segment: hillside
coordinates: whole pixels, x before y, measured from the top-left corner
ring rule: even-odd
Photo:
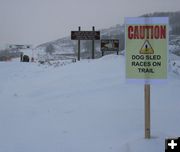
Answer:
[[[21,50],[8,49],[2,50],[0,52],[0,61],[6,60],[10,60],[10,59],[15,57],[19,57],[22,51],[23,52],[31,56],[34,56],[35,59],[41,63],[53,64],[52,61],[54,62],[55,60],[56,64],[58,64],[63,60],[75,61],[77,57],[77,41],[72,41],[69,36],[67,37],[61,38],[57,40],[38,45],[37,47],[33,49]],[[179,31],[180,27],[180,23],[179,19],[180,13],[179,11],[177,12],[158,12],[142,15],[143,17],[147,16],[152,17],[169,16],[170,25],[169,48],[170,52],[179,56],[180,54],[180,35]],[[119,39],[120,45],[120,51],[124,51],[124,25],[116,24],[118,25],[113,26],[109,28],[100,29],[101,35],[101,39]],[[86,59],[91,58],[91,52],[92,48],[91,41],[81,41],[81,57],[82,59]],[[100,45],[100,41],[95,41],[95,58],[97,58],[101,57]],[[69,35],[70,33],[72,31],[69,31]]]
[[[46,51],[44,52],[48,52],[47,49],[50,45],[52,49],[51,49],[54,54],[74,54],[75,58],[76,57],[77,51],[77,41],[73,41],[70,39],[70,35],[69,37],[61,38],[57,40],[39,45],[36,49],[38,50],[40,49]],[[141,16],[142,17],[160,17],[167,16],[169,17],[170,33],[170,43],[171,45],[171,41],[180,41],[179,37],[177,36],[180,36],[180,20],[179,22],[180,11],[176,12],[158,12],[146,14]],[[120,40],[120,49],[121,51],[124,50],[124,25],[117,24],[117,25],[110,27],[111,28],[100,29],[101,35],[101,39],[111,39],[115,38]],[[91,47],[91,41],[81,41],[81,46],[82,58],[89,58],[91,57],[91,53],[90,50],[92,50]],[[100,47],[100,41],[96,41],[95,44],[95,48],[96,52],[95,53],[97,58],[101,56]],[[175,54],[179,54],[180,49],[176,50],[173,51],[178,53]]]

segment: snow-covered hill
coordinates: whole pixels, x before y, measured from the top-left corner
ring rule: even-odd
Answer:
[[[73,54],[77,53],[77,42],[75,41],[71,41],[70,35],[71,31],[69,31],[69,36],[56,40],[39,45],[36,49],[44,49],[44,52],[48,46],[51,45],[53,46],[53,50],[54,50],[56,54]],[[176,11],[178,12],[156,12],[148,14],[145,14],[139,17],[165,17],[163,16],[169,17],[169,32],[171,36],[170,37],[170,44],[175,43],[173,42],[180,34],[180,21],[178,20],[180,13],[180,11]],[[120,50],[124,50],[124,25],[117,24],[108,28],[100,29],[96,29],[99,30],[100,30],[101,39],[119,39],[120,45]],[[84,55],[86,59],[87,57],[87,55],[85,54],[90,53],[87,51],[91,50],[91,45],[89,45],[89,43],[85,41],[81,41],[81,52],[85,53],[81,55]],[[100,50],[100,42],[97,41],[97,45],[95,45],[95,53],[97,53],[98,54]],[[174,52],[174,47],[176,46],[171,46],[173,47],[169,49],[172,49]],[[177,45],[180,46],[180,44]],[[178,52],[180,52],[179,49]],[[178,39],[180,42],[179,38]]]
[[[70,37],[64,37],[66,38],[61,38],[57,40],[45,43],[38,46],[37,47],[36,49],[39,50],[37,49],[42,49],[40,50],[44,49],[45,52],[46,50],[46,48],[50,45],[52,45],[55,52],[55,53],[62,54],[68,54],[66,53],[70,54],[74,54],[75,53],[74,49],[75,43],[72,41],[71,41]]]
[[[124,56],[109,55],[102,58],[94,60],[82,60],[73,64],[57,68],[40,66],[31,63],[9,62],[0,62],[0,67],[1,71],[0,78],[0,134],[0,152],[145,152],[163,152],[165,147],[164,142],[165,138],[180,136],[180,100],[179,96],[180,80],[176,74],[170,72],[168,83],[164,84],[151,86],[151,115],[152,139],[148,140],[144,140],[144,107],[143,84],[127,84],[125,80],[125,73]]]

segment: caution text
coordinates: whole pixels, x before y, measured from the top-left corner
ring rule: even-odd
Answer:
[[[152,25],[147,26],[145,25],[140,26],[142,25],[138,25],[136,26],[129,26],[128,29],[128,38],[131,39],[166,39],[166,26],[164,25],[158,25],[152,26],[154,25],[150,26]]]

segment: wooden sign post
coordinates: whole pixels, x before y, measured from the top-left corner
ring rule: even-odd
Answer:
[[[144,93],[145,107],[145,138],[149,138],[147,139],[151,138],[150,122],[150,84],[145,84],[144,87]]]
[[[94,52],[95,48],[94,47],[94,39],[92,39],[92,59],[94,59]],[[92,29],[93,33],[95,31],[95,27],[93,25]]]
[[[80,39],[78,39],[78,61],[80,61]],[[81,27],[79,25],[79,31],[81,31]]]

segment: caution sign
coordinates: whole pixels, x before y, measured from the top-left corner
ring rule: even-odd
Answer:
[[[126,18],[125,21],[125,28],[126,56],[126,78],[128,79],[143,80],[147,80],[145,81],[146,83],[148,79],[148,83],[154,80],[165,80],[167,77],[167,60],[168,30],[168,18],[166,17],[151,17],[145,18],[141,17],[139,18]]]

